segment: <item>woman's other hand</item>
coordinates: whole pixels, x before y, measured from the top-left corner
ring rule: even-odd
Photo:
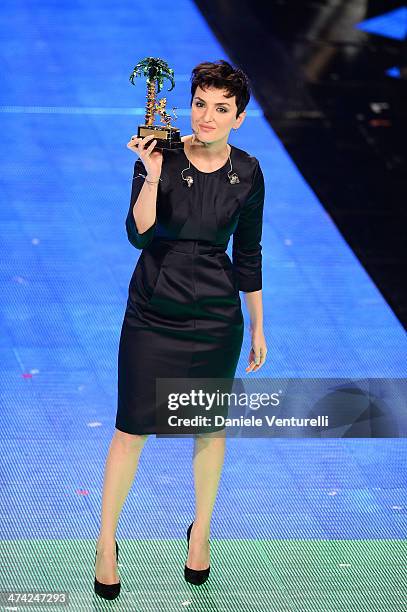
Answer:
[[[261,368],[264,364],[266,359],[267,352],[267,348],[265,339],[263,331],[253,332],[252,333],[252,346],[249,355],[249,364],[246,368],[246,372],[256,371]]]

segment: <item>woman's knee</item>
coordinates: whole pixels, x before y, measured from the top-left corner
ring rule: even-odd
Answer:
[[[149,434],[131,434],[120,430],[116,428],[114,433],[114,437],[120,444],[126,448],[132,449],[134,448],[138,448],[144,445],[147,439]]]
[[[208,440],[222,438],[223,440],[226,436],[226,428],[222,428],[224,429],[214,431],[212,432],[200,433],[194,434],[194,438],[197,440]]]

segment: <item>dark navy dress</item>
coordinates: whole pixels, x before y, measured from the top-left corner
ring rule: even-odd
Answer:
[[[183,149],[165,150],[157,198],[157,212],[155,224],[141,235],[137,230],[132,210],[144,182],[145,167],[139,158],[135,161],[129,210],[126,221],[127,238],[136,249],[141,249],[129,286],[128,299],[121,332],[118,357],[118,400],[115,428],[131,434],[157,434],[155,391],[156,377],[175,378],[234,378],[242,346],[244,325],[239,291],[252,292],[262,288],[262,250],[261,241],[265,190],[263,174],[258,159],[231,145],[231,158],[234,171],[241,182],[232,185],[228,179],[229,161],[220,169],[209,173],[198,170],[193,165],[182,175],[194,177],[190,188],[181,176],[181,171],[190,165]],[[233,238],[232,262],[226,251],[231,234]]]

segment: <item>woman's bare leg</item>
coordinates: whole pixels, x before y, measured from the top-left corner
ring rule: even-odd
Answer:
[[[115,544],[117,525],[122,508],[135,477],[141,452],[147,439],[147,435],[133,435],[115,429],[110,445],[106,461],[104,477],[100,531],[97,543],[96,574],[98,581],[107,584],[112,584],[119,581],[117,569]]]
[[[195,492],[195,517],[193,526],[191,531],[189,551],[187,562],[188,567],[195,570],[206,569],[210,563],[210,554],[208,540],[210,536],[210,523],[216,498],[224,460],[226,443],[225,429],[220,431],[202,435],[195,436],[194,446],[193,461]]]

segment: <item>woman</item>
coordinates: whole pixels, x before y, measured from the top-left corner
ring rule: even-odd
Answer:
[[[250,317],[251,347],[247,372],[257,371],[265,362],[267,350],[263,330],[261,241],[264,198],[264,179],[258,160],[244,151],[227,143],[230,131],[238,129],[245,118],[250,92],[246,75],[222,59],[215,63],[201,63],[193,69],[191,80],[191,123],[193,134],[183,137],[183,148],[154,151],[155,141],[151,135],[142,139],[133,136],[126,146],[140,156],[135,163],[129,212],[125,223],[129,240],[141,253],[130,282],[128,300],[121,333],[118,360],[118,404],[115,430],[106,462],[103,492],[101,527],[97,544],[94,592],[108,599],[116,598],[121,588],[117,571],[118,549],[115,537],[119,515],[135,476],[141,451],[149,434],[157,432],[155,397],[155,377],[180,378],[220,378],[233,379],[241,351],[243,336],[243,319],[239,290],[244,292]],[[187,530],[188,554],[184,570],[185,580],[200,585],[209,577],[209,541],[210,523],[224,459],[225,447],[225,428],[219,427],[195,436],[193,461],[196,501],[195,519]],[[225,252],[233,233],[233,264]]]

